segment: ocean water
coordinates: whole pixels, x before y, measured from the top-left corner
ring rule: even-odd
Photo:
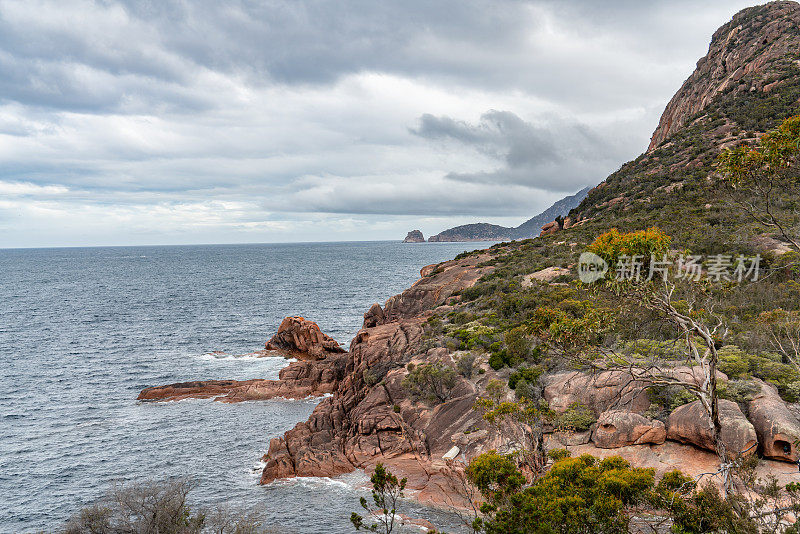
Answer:
[[[113,482],[188,476],[197,484],[190,497],[194,505],[224,504],[258,510],[278,531],[295,533],[350,532],[349,516],[356,508],[366,476],[358,472],[335,479],[296,479],[259,487],[260,461],[270,441],[309,416],[317,400],[276,400],[228,404],[198,399],[166,403],[142,403],[134,400],[143,387],[195,379],[275,378],[286,362],[283,358],[235,357],[261,348],[286,315],[304,315],[347,347],[369,306],[403,290],[418,278],[421,266],[449,259],[462,251],[486,247],[490,243],[439,243],[360,242],[348,243],[0,250],[0,533],[56,531],[71,514],[103,495]],[[404,508],[410,515],[445,521],[443,514],[408,503]]]

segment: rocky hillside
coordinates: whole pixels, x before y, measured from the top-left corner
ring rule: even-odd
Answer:
[[[581,203],[591,189],[589,186],[574,194],[563,198],[555,203],[546,210],[515,228],[512,233],[512,238],[517,239],[525,239],[538,236],[543,226],[559,217],[564,217],[575,207]]]
[[[699,119],[696,115],[715,103],[727,108],[733,101],[738,101],[735,107],[741,109],[722,114],[727,123],[742,130],[764,131],[775,125],[770,116],[792,103],[792,96],[800,96],[795,93],[782,95],[778,88],[791,85],[800,63],[800,13],[795,2],[775,2],[768,5],[747,9],[735,15],[731,21],[717,30],[713,36],[707,55],[698,62],[696,70],[684,83],[668,104],[652,137],[648,152],[654,150],[692,121]]]
[[[786,118],[800,112],[800,5],[795,2],[773,2],[766,5],[745,9],[714,33],[707,55],[699,61],[695,70],[668,104],[646,153],[627,163],[588,193],[585,200],[569,214],[574,223],[586,226],[586,238],[602,229],[615,225],[640,229],[657,223],[674,237],[702,252],[731,228],[737,228],[736,244],[743,252],[752,250],[753,229],[749,227],[749,221],[724,203],[715,184],[707,178],[713,173],[715,159],[722,148],[753,141]]]
[[[452,228],[430,237],[427,241],[434,242],[458,242],[504,240],[527,239],[538,236],[543,226],[556,218],[565,216],[585,198],[591,188],[587,187],[576,193],[561,199],[539,214],[526,221],[517,227],[512,228],[486,223],[473,223]]]
[[[427,238],[429,242],[458,242],[481,241],[506,240],[512,239],[512,233],[515,229],[487,223],[474,223],[451,228]]]

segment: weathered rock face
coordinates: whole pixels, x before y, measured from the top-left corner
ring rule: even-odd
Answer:
[[[460,260],[451,260],[437,265],[430,273],[417,281],[411,287],[400,294],[392,297],[385,303],[384,310],[387,322],[416,317],[446,302],[448,298],[464,289],[473,285],[482,276],[491,272],[494,267],[476,267],[481,263],[490,258],[489,254],[474,254]]]
[[[340,354],[345,352],[334,339],[321,332],[319,326],[314,322],[301,317],[286,317],[282,322],[277,332],[265,345],[266,350],[280,351],[285,354],[301,358],[320,360],[332,354]]]
[[[403,241],[403,243],[425,243],[425,238],[420,230],[411,230],[407,235]]]
[[[521,282],[522,287],[532,287],[534,281],[550,282],[560,276],[570,274],[571,270],[560,267],[549,267],[524,276]]]
[[[308,421],[300,423],[281,438],[272,439],[265,460],[266,464],[261,481],[267,483],[278,478],[297,476],[333,476],[360,468],[368,469],[379,461],[388,464],[393,472],[409,478],[408,489],[419,490],[419,498],[445,503],[458,492],[445,490],[449,484],[442,456],[457,443],[463,454],[470,455],[492,441],[492,431],[473,408],[477,392],[472,384],[460,378],[447,402],[434,406],[411,402],[402,386],[408,362],[444,361],[452,365],[451,355],[443,347],[422,351],[421,343],[425,313],[446,301],[453,293],[471,285],[487,270],[475,267],[486,256],[476,255],[436,266],[421,280],[402,294],[390,299],[380,313],[375,305],[365,316],[365,326],[354,338],[346,358],[346,374],[331,397],[324,399],[315,409]]]
[[[712,434],[712,424],[699,400],[676,408],[669,416],[667,432],[667,439],[688,443],[709,450],[715,450]],[[718,403],[722,428],[722,441],[729,456],[734,457],[740,453],[745,454],[752,454],[756,452],[757,435],[753,426],[747,419],[735,402],[720,399]]]
[[[552,221],[542,226],[541,231],[539,235],[544,236],[552,234],[558,232],[561,228],[557,221]]]
[[[666,430],[663,422],[650,420],[641,415],[627,411],[611,410],[603,413],[599,418],[592,436],[592,440],[597,447],[604,448],[617,448],[630,445],[649,444],[659,444],[664,442],[666,438]]]
[[[379,303],[374,303],[370,308],[367,313],[364,314],[363,328],[371,328],[383,324],[386,320],[385,314],[382,308]]]
[[[560,413],[568,409],[572,403],[586,404],[597,416],[608,410],[623,410],[639,413],[644,412],[650,405],[647,389],[651,384],[648,376],[644,373],[634,375],[630,370],[614,370],[595,373],[587,373],[576,371],[564,371],[544,377],[544,396],[553,410]],[[697,368],[681,366],[673,368],[663,368],[659,374],[670,376],[680,381],[701,384],[703,380],[701,371]],[[728,380],[725,374],[717,372],[718,381]]]
[[[749,419],[756,431],[763,456],[774,459],[792,462],[796,462],[798,458],[798,453],[796,444],[800,438],[800,423],[791,413],[780,397],[776,388],[757,379],[762,391],[749,403]]]
[[[795,2],[772,2],[765,5],[746,9],[734,16],[732,20],[714,33],[707,55],[698,61],[696,70],[686,81],[668,104],[652,137],[648,151],[652,150],[688,123],[689,119],[702,110],[718,95],[725,92],[770,91],[775,87],[770,78],[771,71],[781,67],[777,62],[783,59],[788,52],[796,52],[800,47],[800,34],[796,31],[800,23],[800,6]]]
[[[544,378],[544,397],[548,402],[550,407],[557,412],[565,412],[571,404],[578,403],[586,405],[597,415],[611,409],[623,409],[635,412],[644,412],[650,404],[646,389],[648,383],[637,379],[627,371],[608,371],[592,374],[573,371],[564,371]]]
[[[326,399],[317,406],[308,421],[300,423],[283,437],[271,440],[262,477],[262,483],[289,476],[332,476],[350,471],[375,458],[420,454],[427,457],[427,446],[420,433],[405,422],[402,414],[394,411],[393,406],[406,398],[400,383],[402,378],[398,372],[388,377],[388,371],[420,342],[422,331],[420,321],[401,324],[396,322],[362,330],[353,341],[347,363],[347,374],[332,397]],[[364,382],[364,373],[367,369],[374,373],[386,372],[385,376],[375,376],[383,380],[383,385],[369,386]]]
[[[137,400],[153,401],[168,400],[180,400],[188,398],[204,398],[221,397],[236,389],[257,383],[263,381],[259,380],[238,381],[232,380],[208,380],[204,381],[194,381],[170,384],[162,386],[150,387],[143,389],[138,396]]]

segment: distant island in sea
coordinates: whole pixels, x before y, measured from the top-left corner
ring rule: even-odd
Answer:
[[[587,187],[574,194],[560,199],[545,210],[516,227],[508,227],[482,222],[463,225],[450,228],[428,238],[427,242],[461,242],[484,241],[499,241],[525,239],[536,237],[541,233],[543,227],[568,215],[571,210],[578,206],[589,193],[592,187]],[[420,230],[411,230],[403,241],[407,243],[418,243],[425,242],[425,238]]]

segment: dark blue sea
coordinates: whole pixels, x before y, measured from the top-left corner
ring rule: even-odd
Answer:
[[[489,243],[444,243],[355,242],[346,243],[213,246],[129,247],[0,250],[0,532],[57,531],[69,516],[103,495],[115,481],[147,480],[190,476],[198,485],[189,497],[195,506],[225,504],[257,510],[281,533],[351,532],[349,513],[357,509],[365,474],[356,473],[335,479],[296,479],[259,487],[260,461],[270,441],[309,416],[317,400],[278,400],[226,404],[201,399],[156,404],[135,401],[143,387],[195,379],[275,378],[287,361],[280,358],[235,357],[260,349],[286,315],[302,315],[314,321],[346,347],[361,325],[363,314],[373,302],[382,302],[415,282],[422,266],[452,258],[461,251],[486,247]],[[442,520],[441,514],[407,503],[408,514]]]

